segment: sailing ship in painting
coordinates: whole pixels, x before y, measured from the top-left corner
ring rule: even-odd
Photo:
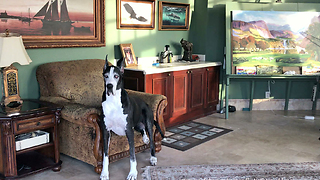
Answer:
[[[37,17],[42,17],[44,18],[40,20],[42,21],[44,27],[60,26],[63,27],[70,27],[71,29],[71,26],[74,22],[70,20],[66,3],[66,0],[62,0],[60,11],[60,16],[59,18],[58,5],[58,0],[50,0],[34,15],[34,19],[37,19]]]
[[[2,7],[3,11],[0,12],[0,33],[6,29],[10,29],[12,32],[16,32],[23,35],[50,35],[80,35],[82,36],[87,35],[91,36],[93,33],[92,29],[94,26],[94,15],[91,11],[85,12],[69,11],[68,5],[72,4],[71,0],[68,3],[67,0],[41,0],[43,4],[39,4],[35,9],[36,11],[30,12],[31,7],[27,7],[29,12],[17,12],[12,6]]]

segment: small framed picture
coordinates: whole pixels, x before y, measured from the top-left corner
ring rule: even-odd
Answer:
[[[237,65],[236,70],[236,74],[241,75],[256,75],[257,73],[257,68],[255,67],[238,67]]]
[[[120,48],[123,56],[124,59],[125,57],[125,63],[126,67],[133,66],[137,66],[137,62],[132,46],[131,42],[130,44],[120,44]]]
[[[155,0],[117,0],[117,28],[120,29],[154,29],[155,21]]]
[[[190,8],[190,4],[178,3],[167,2],[159,1],[159,21],[158,30],[189,30],[189,26]]]

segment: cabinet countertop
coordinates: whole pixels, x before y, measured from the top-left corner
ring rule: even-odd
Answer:
[[[221,62],[175,62],[171,63],[163,63],[158,66],[144,65],[133,66],[127,67],[124,69],[136,71],[141,71],[145,74],[152,74],[168,72],[175,71],[186,70],[191,69],[208,67],[217,66],[221,66]]]

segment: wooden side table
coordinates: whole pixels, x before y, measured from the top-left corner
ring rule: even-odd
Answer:
[[[1,129],[0,138],[1,141],[0,146],[0,179],[13,179],[18,178],[35,173],[48,169],[52,169],[54,171],[60,171],[62,162],[60,159],[58,143],[58,131],[57,126],[60,121],[61,111],[62,107],[50,103],[37,100],[23,100],[23,104],[18,107],[12,108],[5,107],[0,107],[0,131]],[[15,136],[25,133],[37,131],[38,130],[44,131],[49,133],[49,142],[47,143],[16,151],[16,147]]]

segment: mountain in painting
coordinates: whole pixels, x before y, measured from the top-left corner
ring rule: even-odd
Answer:
[[[278,38],[297,38],[297,37],[292,31],[288,30],[270,30],[270,34],[271,33],[273,37]]]
[[[259,35],[264,38],[273,38],[272,34],[270,32],[266,23],[262,20],[258,21],[253,21],[249,22],[241,21],[233,21],[232,24],[233,29],[239,29],[244,32],[246,31],[252,33],[250,34]]]

